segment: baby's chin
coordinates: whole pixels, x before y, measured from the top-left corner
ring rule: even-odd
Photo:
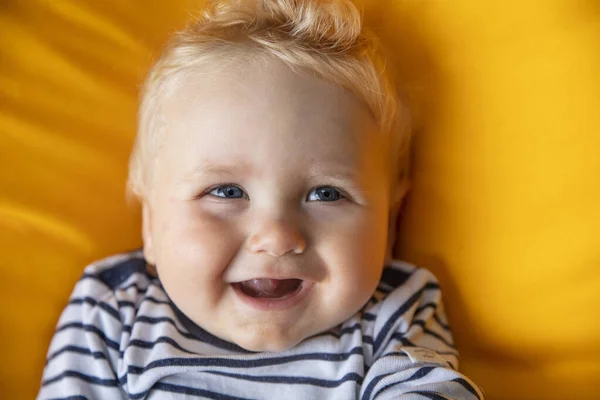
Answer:
[[[327,324],[304,326],[300,324],[287,329],[277,324],[270,326],[267,321],[266,323],[256,326],[247,327],[243,329],[236,330],[234,335],[230,335],[227,339],[242,348],[249,351],[256,352],[283,352],[288,350],[297,346],[307,339],[318,335],[331,329],[340,323]]]
[[[341,319],[342,315],[337,316],[342,320],[320,321],[315,316],[310,319],[300,317],[293,321],[282,322],[276,318],[253,322],[240,323],[228,327],[225,332],[221,329],[222,337],[229,341],[246,350],[254,352],[284,352],[299,345],[306,340],[326,332],[342,323],[348,318]]]
[[[263,323],[257,324],[250,324],[243,327],[238,326],[235,330],[229,330],[227,340],[234,343],[243,349],[254,352],[283,352],[288,350],[297,346],[306,339],[327,330],[328,326],[323,326],[319,327],[312,325],[306,326],[299,321],[295,324],[280,325],[276,323],[270,325],[269,321],[263,321]]]
[[[236,335],[235,337],[231,337],[230,340],[242,348],[249,351],[256,352],[282,352],[290,349],[296,346],[305,339],[309,335],[305,336],[294,337],[287,335],[276,335],[258,332],[254,334],[247,333],[243,335]]]

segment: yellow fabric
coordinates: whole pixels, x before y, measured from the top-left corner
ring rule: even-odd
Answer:
[[[384,35],[384,43],[390,47],[402,85],[415,111],[416,128],[414,183],[400,226],[399,255],[430,268],[440,277],[448,312],[462,356],[462,369],[484,389],[490,399],[593,399],[600,390],[600,234],[600,156],[600,10],[596,1],[557,0],[508,2],[369,0],[366,19]],[[4,2],[0,8],[0,299],[0,392],[2,399],[31,399],[37,390],[47,347],[57,319],[84,264],[99,257],[139,246],[139,214],[125,204],[123,193],[127,159],[135,129],[136,90],[156,49],[162,44],[168,32],[182,24],[192,1],[125,1],[34,0]]]

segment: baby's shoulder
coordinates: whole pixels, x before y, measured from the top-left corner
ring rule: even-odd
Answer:
[[[150,278],[147,272],[146,263],[141,250],[134,251],[112,255],[94,262],[85,267],[82,279],[88,278],[97,280],[112,290],[116,290],[124,288],[131,279],[146,281]]]
[[[390,260],[386,264],[382,272],[380,281],[374,294],[363,308],[361,314],[364,319],[370,320],[390,318],[411,309],[415,305],[422,305],[426,303],[439,303],[441,299],[440,287],[437,279],[433,273],[427,269],[403,260]]]
[[[73,296],[100,297],[114,297],[118,299],[124,295],[132,300],[143,295],[153,283],[156,279],[149,274],[147,270],[147,265],[141,250],[137,250],[129,252],[113,255],[94,262],[86,266],[80,279],[75,286]]]
[[[428,283],[433,285],[437,285],[438,281],[434,274],[426,268],[418,266],[407,261],[399,260],[391,260],[386,263],[383,270],[381,278],[377,289],[385,293],[389,293],[397,289],[406,289],[407,285],[414,288],[419,288]]]

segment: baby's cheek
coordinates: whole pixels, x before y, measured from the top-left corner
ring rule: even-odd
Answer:
[[[207,213],[200,212],[192,207],[184,207],[177,212],[173,212],[162,228],[166,246],[165,250],[169,255],[169,263],[187,278],[199,282],[206,282],[210,284],[221,279],[222,274],[237,251],[238,243],[236,229],[231,222]]]
[[[327,290],[323,294],[325,298],[324,304],[334,307],[328,312],[333,312],[344,320],[359,310],[368,300],[377,286],[383,265],[384,252],[380,244],[370,245],[368,236],[357,232],[353,234],[346,233],[330,239],[329,243],[321,248],[320,256],[325,263],[329,276]]]
[[[362,213],[352,220],[342,226],[338,227],[333,226],[326,235],[326,239],[335,250],[339,257],[343,258],[343,265],[352,265],[352,270],[365,269],[365,272],[374,269],[369,266],[377,265],[383,262],[387,241],[387,220],[373,213]]]
[[[387,225],[373,218],[367,221],[358,221],[346,230],[341,230],[329,237],[327,247],[327,264],[334,283],[338,285],[338,289],[341,297],[347,298],[349,307],[361,307],[368,299],[375,289],[379,280],[385,259]]]

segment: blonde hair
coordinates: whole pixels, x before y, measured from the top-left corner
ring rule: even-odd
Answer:
[[[160,133],[165,123],[160,119],[162,104],[184,84],[187,76],[199,69],[221,68],[224,63],[239,63],[245,53],[255,58],[276,58],[300,73],[308,73],[349,90],[368,105],[383,134],[390,135],[390,166],[393,170],[393,179],[407,179],[410,141],[408,114],[398,98],[377,40],[363,27],[360,11],[348,0],[221,0],[212,2],[200,17],[174,36],[150,71],[141,91],[141,98],[138,116],[138,131],[130,161],[128,193],[138,198],[144,198],[147,194],[150,170],[146,167],[160,145]]]

